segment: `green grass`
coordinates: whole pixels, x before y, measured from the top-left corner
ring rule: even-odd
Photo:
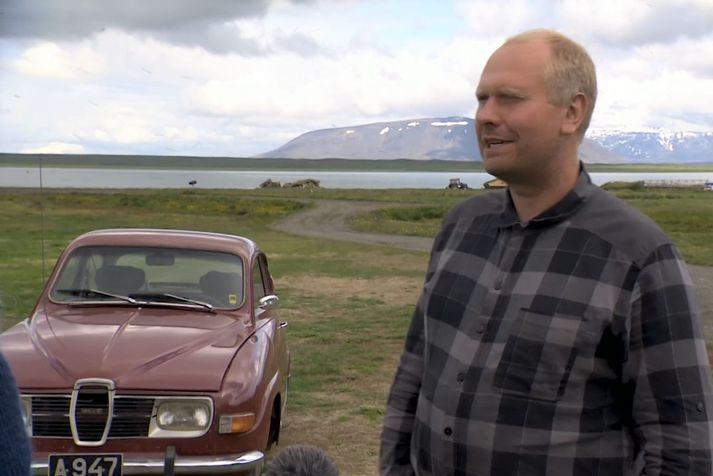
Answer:
[[[435,236],[444,217],[449,208],[448,206],[416,206],[412,207],[381,209],[354,217],[349,224],[355,229],[363,231],[377,230],[385,234],[399,234],[403,235],[431,237]]]
[[[3,302],[4,320],[12,322],[28,314],[44,280],[61,251],[72,238],[93,229],[123,227],[187,228],[250,235],[282,216],[308,206],[295,200],[251,199],[227,192],[171,191],[142,191],[111,193],[97,192],[48,192],[0,190],[0,222],[4,224],[0,238],[0,291]]]
[[[713,193],[699,190],[646,190],[640,189],[628,190],[615,186],[610,191],[626,201],[651,218],[667,233],[680,249],[688,263],[713,266]],[[353,228],[363,231],[379,230],[381,233],[431,237],[435,236],[443,218],[451,204],[450,200],[444,199],[435,205],[417,205],[395,208],[385,208],[355,217],[351,223]]]
[[[246,235],[256,240],[267,254],[281,301],[281,318],[289,322],[288,335],[293,361],[287,425],[282,433],[280,446],[298,443],[313,444],[324,448],[335,460],[344,474],[375,474],[379,434],[387,392],[393,376],[407,326],[423,280],[428,254],[378,246],[296,237],[271,230],[270,225],[282,217],[308,206],[311,198],[383,201],[403,206],[381,210],[358,218],[357,225],[382,232],[434,236],[445,211],[461,199],[483,191],[431,190],[222,190],[48,191],[0,189],[0,292],[4,306],[4,319],[0,320],[0,330],[28,316],[55,259],[72,238],[91,229],[118,227],[186,228]],[[619,195],[659,222],[679,244],[689,261],[713,265],[713,193],[707,192],[623,191]]]
[[[615,194],[625,200],[654,220],[667,233],[680,249],[688,263],[713,266],[713,192],[708,191],[682,190],[650,190],[646,191],[623,191]]]

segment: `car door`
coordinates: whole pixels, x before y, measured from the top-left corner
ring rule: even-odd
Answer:
[[[287,322],[280,320],[279,311],[279,299],[275,292],[273,281],[269,272],[267,259],[265,255],[261,253],[256,258],[253,263],[252,277],[253,285],[253,301],[255,305],[255,311],[256,327],[260,328],[266,325],[274,347],[275,353],[278,357],[280,370],[286,375],[288,362],[286,362],[288,354],[286,335]]]

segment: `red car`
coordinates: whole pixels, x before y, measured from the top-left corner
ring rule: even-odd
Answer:
[[[33,475],[104,476],[164,473],[164,466],[172,465],[176,474],[260,474],[266,449],[278,440],[287,397],[290,362],[285,333],[286,323],[278,319],[278,302],[265,255],[255,243],[243,237],[203,232],[140,229],[118,229],[90,232],[75,239],[61,255],[30,317],[0,335],[0,349],[11,365],[21,393],[33,447]]]

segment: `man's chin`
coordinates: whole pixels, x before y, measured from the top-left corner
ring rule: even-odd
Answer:
[[[483,160],[483,165],[486,172],[496,177],[501,178],[501,175],[505,174],[506,176],[508,167],[506,162],[503,158],[487,157],[484,156],[482,160]]]

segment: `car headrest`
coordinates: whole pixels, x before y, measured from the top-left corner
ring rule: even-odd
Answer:
[[[242,283],[241,274],[236,272],[229,272],[209,271],[202,276],[199,281],[199,285],[203,293],[217,300],[220,306],[236,307],[242,300]]]
[[[115,294],[126,295],[136,292],[145,284],[145,272],[141,269],[130,266],[106,265],[96,270],[95,280],[99,290]]]

